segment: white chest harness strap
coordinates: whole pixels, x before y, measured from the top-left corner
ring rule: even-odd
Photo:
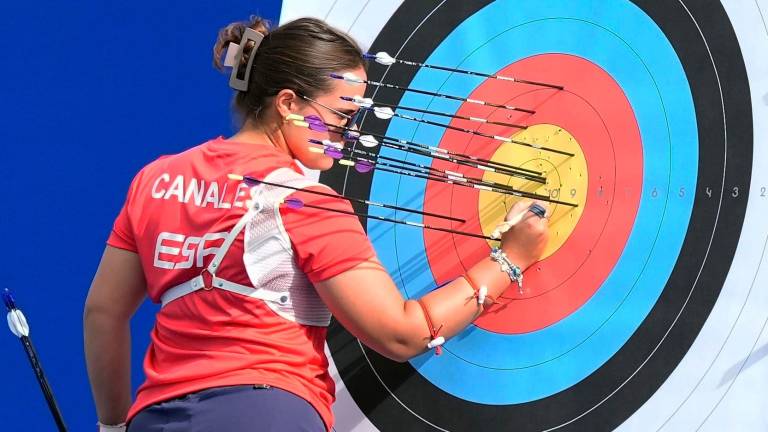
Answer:
[[[188,281],[170,288],[161,295],[161,307],[165,306],[170,302],[183,296],[201,289],[210,290],[215,288],[225,290],[246,296],[276,303],[285,304],[290,300],[290,293],[256,288],[231,282],[216,276],[216,272],[229,249],[239,234],[254,215],[262,210],[263,203],[257,198],[254,204],[239,220],[227,236],[210,263],[199,275]],[[210,283],[206,283],[206,273],[209,277]]]

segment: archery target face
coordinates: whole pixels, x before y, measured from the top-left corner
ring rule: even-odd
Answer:
[[[387,148],[379,148],[380,154],[510,185],[579,205],[575,208],[553,205],[552,240],[542,261],[526,273],[523,293],[511,288],[493,310],[446,344],[442,357],[429,352],[405,364],[396,364],[363,347],[338,325],[329,331],[329,354],[346,409],[339,416],[339,424],[386,430],[475,430],[480,423],[497,430],[602,430],[616,428],[641,409],[681,363],[714,307],[734,256],[745,216],[752,177],[752,105],[742,52],[722,5],[620,0],[610,2],[497,0],[489,1],[402,2],[379,34],[368,52],[385,51],[399,58],[564,85],[564,91],[425,69],[371,64],[368,72],[372,80],[534,109],[533,115],[409,93],[370,88],[367,95],[377,101],[529,125],[523,130],[454,119],[450,124],[574,153],[569,157],[395,118],[387,122],[366,116],[361,129],[546,172],[547,182],[541,185]],[[463,224],[371,207],[357,210],[487,235],[517,198],[382,172],[365,176],[338,169],[320,178],[346,194],[467,219]],[[485,240],[371,221],[365,225],[378,254],[405,297],[416,298],[459,275],[490,250]],[[352,23],[365,19],[365,4]],[[425,119],[446,123],[445,118],[423,115]]]

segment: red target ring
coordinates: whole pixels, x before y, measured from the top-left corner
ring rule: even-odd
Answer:
[[[600,287],[615,265],[630,234],[637,212],[642,186],[643,154],[639,129],[632,109],[622,90],[611,76],[592,62],[572,55],[542,54],[519,60],[497,73],[517,77],[536,77],[541,81],[562,84],[566,89],[561,91],[490,79],[483,82],[468,98],[500,102],[500,95],[508,95],[503,103],[537,110],[533,115],[496,109],[466,102],[456,112],[461,115],[529,125],[551,124],[566,130],[578,141],[586,161],[589,179],[581,216],[567,239],[558,250],[525,272],[525,291],[521,296],[514,287],[509,289],[490,310],[474,323],[478,326],[492,332],[512,334],[536,331],[563,319],[584,304]],[[484,240],[427,230],[424,233],[425,247],[431,270],[436,281],[441,284],[456,277],[489,254],[489,246]],[[466,223],[452,225],[456,229],[482,234],[478,207],[465,204],[478,202],[480,191],[437,182],[428,182],[425,193],[424,210],[464,218]],[[440,143],[441,148],[491,159],[502,142],[470,135],[447,129]],[[511,136],[516,130],[500,126],[485,124],[478,128],[476,123],[455,119],[450,124],[495,135]],[[433,167],[479,178],[485,173],[480,170],[434,158]],[[445,225],[444,221],[425,217],[426,224]],[[560,199],[568,201],[565,193]]]

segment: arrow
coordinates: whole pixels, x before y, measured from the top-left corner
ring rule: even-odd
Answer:
[[[354,85],[364,83],[369,85],[394,89],[422,94],[470,103],[493,107],[503,109],[523,112],[534,115],[536,111],[528,109],[508,105],[498,104],[480,100],[467,98],[451,95],[412,88],[363,79],[351,73],[346,73],[342,75],[332,73],[329,77],[341,80]]]
[[[551,88],[559,90],[563,90],[564,86],[522,79],[513,77],[494,74],[490,74],[468,70],[428,64],[413,61],[398,59],[391,56],[385,52],[379,52],[375,54],[366,53],[362,55],[364,58],[373,60],[380,64],[388,66],[395,63],[418,67],[421,67],[469,75],[489,78],[526,84]]]

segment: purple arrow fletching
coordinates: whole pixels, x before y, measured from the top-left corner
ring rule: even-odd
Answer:
[[[360,173],[366,173],[370,172],[373,168],[373,164],[371,162],[364,160],[360,160],[355,163],[355,169]]]
[[[243,180],[246,184],[253,185],[257,185],[262,183],[257,179],[253,177],[245,176],[244,175]]]
[[[350,130],[346,130],[343,134],[343,138],[347,141],[355,141],[360,137],[360,133],[357,131]]]
[[[295,198],[289,198],[284,201],[287,206],[292,209],[301,209],[304,205],[303,201],[299,199]]]
[[[323,119],[316,115],[309,115],[304,117],[305,121],[311,124],[324,124],[324,123]]]
[[[319,123],[307,122],[310,130],[318,132],[327,132],[328,130],[327,126],[323,123]]]
[[[337,160],[343,158],[343,153],[341,149],[327,145],[323,142],[319,140],[313,139],[308,139],[310,143],[324,146],[324,154]]]
[[[344,156],[341,150],[336,148],[330,147],[326,147],[324,151],[327,156],[329,156],[334,159],[340,159]]]

